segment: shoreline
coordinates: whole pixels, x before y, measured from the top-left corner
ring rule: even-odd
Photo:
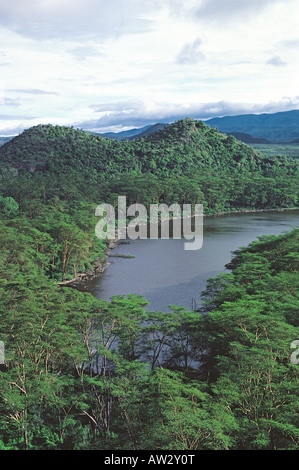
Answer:
[[[88,288],[91,282],[100,276],[106,270],[109,265],[109,260],[111,256],[111,251],[119,245],[119,244],[126,243],[125,240],[117,238],[113,240],[109,240],[106,251],[104,256],[104,260],[101,261],[98,257],[91,269],[84,273],[79,273],[75,278],[57,283],[58,287],[64,287],[73,288],[81,291],[88,292]],[[299,210],[299,206],[298,208],[293,208],[251,209],[247,209],[230,211],[220,212],[213,214],[203,214],[203,217],[216,217],[225,215],[240,214],[252,213],[271,212],[275,212],[294,211]],[[172,221],[172,218],[167,219]]]
[[[105,271],[109,264],[109,260],[111,256],[110,252],[119,244],[120,240],[116,239],[114,240],[109,240],[106,251],[104,254],[104,258],[102,261],[99,256],[94,263],[91,269],[84,273],[79,273],[75,278],[57,283],[58,287],[62,287],[73,288],[77,289],[81,291],[88,291],[88,286],[92,281],[98,277]]]
[[[213,214],[203,214],[204,217],[210,217],[224,215],[228,215],[246,213],[251,213],[270,212],[279,212],[295,210],[299,210],[299,207],[293,207],[291,208],[283,208],[255,209],[247,209],[228,211],[220,212]]]

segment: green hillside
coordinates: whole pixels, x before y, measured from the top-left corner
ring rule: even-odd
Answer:
[[[223,173],[243,173],[249,171],[260,171],[264,176],[275,173],[278,168],[290,174],[294,173],[296,166],[291,161],[281,158],[258,156],[250,147],[230,136],[225,135],[199,121],[185,119],[168,126],[161,130],[136,141],[128,142],[121,142],[103,138],[72,128],[48,125],[41,125],[28,129],[1,148],[0,153],[0,160],[4,166],[9,165],[19,170],[25,170],[31,173],[42,171],[57,173],[73,171],[82,171],[87,174],[89,170],[94,170],[108,174],[127,171],[136,171],[142,173],[150,172],[160,176],[168,176],[172,174],[184,174],[197,171],[202,168]]]
[[[72,128],[47,125],[30,128],[0,148],[1,178],[2,196],[13,197],[20,206],[20,210],[26,210],[29,202],[25,193],[30,195],[30,206],[33,207],[33,199],[37,204],[42,200],[46,204],[55,197],[62,201],[69,200],[70,184],[75,197],[93,203],[108,202],[115,199],[115,194],[126,194],[129,202],[133,203],[137,201],[149,204],[154,202],[177,203],[189,202],[194,203],[204,203],[205,213],[252,208],[261,209],[268,208],[297,206],[298,188],[298,163],[285,157],[265,156],[256,152],[252,147],[238,141],[233,137],[222,134],[201,122],[185,118],[149,136],[131,142],[106,139]]]

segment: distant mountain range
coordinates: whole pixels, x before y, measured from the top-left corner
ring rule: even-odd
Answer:
[[[221,132],[235,137],[239,140],[249,144],[272,143],[299,143],[299,110],[295,110],[270,114],[252,114],[222,117],[218,118],[212,118],[204,122],[212,128],[216,128]],[[158,123],[151,126],[147,126],[118,133],[114,133],[98,134],[104,137],[119,140],[132,140],[138,138],[144,137],[162,129],[169,124],[164,124]]]
[[[5,136],[0,136],[0,146],[4,145],[7,142],[13,139],[14,136],[4,137]]]
[[[236,132],[250,134],[252,137],[265,139],[273,143],[295,143],[294,141],[299,139],[299,110],[291,110],[293,111],[280,112],[272,114],[261,114],[257,115],[253,114],[223,117],[219,118],[212,118],[204,122],[212,128],[216,128],[221,132],[228,134]]]
[[[157,123],[153,125],[149,125],[141,128],[135,128],[127,131],[123,131],[118,133],[113,133],[113,132],[101,134],[94,134],[105,138],[109,138],[115,140],[134,140],[135,138],[139,138],[144,137],[162,129],[166,126],[169,124],[167,124]]]
[[[152,127],[154,127],[150,125],[140,128],[136,128],[126,131],[124,131],[116,133],[111,132],[105,133],[92,133],[92,134],[106,138],[112,139],[115,140],[126,140],[134,137],[142,133]]]

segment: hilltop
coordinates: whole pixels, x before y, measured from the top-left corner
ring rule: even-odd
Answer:
[[[202,203],[206,214],[240,210],[255,210],[298,206],[298,161],[282,156],[266,156],[232,136],[221,133],[202,122],[186,118],[163,128],[143,138],[121,141],[100,137],[81,130],[61,126],[43,125],[32,127],[0,147],[0,210],[4,215],[18,211],[32,217],[44,211],[52,210],[52,204],[61,207],[71,203],[79,211],[82,204],[87,204],[92,214],[96,205],[102,201],[117,205],[117,195],[126,195],[128,204],[143,203],[146,207],[153,203],[173,204]]]
[[[221,132],[234,136],[239,140],[249,144],[278,143],[298,143],[299,135],[299,110],[293,110],[276,113],[251,114],[219,117],[209,119],[204,121],[207,125],[213,128],[217,128]],[[155,123],[155,124],[141,128],[137,128],[127,131],[116,133],[99,134],[101,136],[119,140],[133,140],[150,134],[170,124]]]
[[[172,174],[186,174],[205,169],[211,171],[215,171],[219,174],[227,174],[254,171],[261,171],[263,175],[272,174],[274,168],[283,169],[293,174],[297,165],[290,160],[284,158],[263,156],[247,145],[208,126],[203,122],[186,118],[170,125],[161,127],[155,132],[132,141],[119,141],[101,137],[84,131],[66,127],[47,125],[40,125],[30,128],[4,145],[0,149],[0,163],[5,166],[9,165],[19,171],[24,170],[30,173],[37,171],[59,173],[67,173],[75,171],[86,173],[92,170],[108,175],[130,171],[147,172],[161,176],[168,176]]]
[[[250,144],[255,143],[259,144],[268,143],[298,143],[299,139],[299,110],[293,110],[270,114],[252,114],[217,117],[204,120],[205,124],[212,128],[215,128],[228,135],[234,136],[242,142]],[[145,137],[173,124],[167,123],[157,123],[139,128],[135,128],[124,131],[100,133],[86,130],[85,132],[91,135],[120,141],[131,141]],[[0,137],[0,146],[14,138],[10,136],[7,137]],[[195,120],[201,122],[200,118]],[[58,128],[59,126],[50,126]]]

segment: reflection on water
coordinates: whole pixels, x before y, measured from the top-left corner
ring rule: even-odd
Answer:
[[[135,294],[144,296],[150,303],[149,310],[156,310],[167,311],[170,304],[192,308],[201,304],[201,293],[205,288],[207,278],[215,276],[221,272],[225,272],[225,265],[231,260],[233,251],[248,244],[259,236],[272,234],[277,235],[289,230],[293,227],[298,226],[299,211],[270,212],[237,214],[213,217],[204,217],[203,230],[203,245],[201,249],[196,251],[188,251],[184,250],[185,239],[153,240],[128,240],[125,244],[121,244],[113,250],[113,254],[129,255],[135,258],[123,258],[111,257],[109,267],[92,285],[91,292],[98,298],[109,300],[110,296]]]

